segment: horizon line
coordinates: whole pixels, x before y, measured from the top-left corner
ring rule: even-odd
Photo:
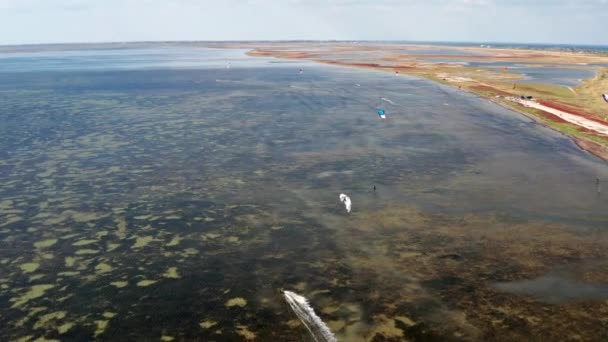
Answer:
[[[297,42],[308,43],[312,42],[331,43],[352,43],[356,42],[375,43],[403,43],[414,44],[418,43],[437,44],[459,44],[490,45],[495,44],[506,45],[510,44],[517,45],[561,46],[565,47],[569,46],[576,47],[595,47],[608,48],[608,44],[572,43],[536,42],[478,41],[466,41],[414,40],[378,39],[363,39],[359,40],[345,39],[249,39],[244,40],[232,39],[227,40],[146,40],[112,41],[71,42],[28,43],[18,44],[4,44],[0,43],[0,48],[5,47],[25,47],[46,46],[69,45],[121,44],[169,43],[253,43],[274,42],[278,43],[283,42]]]

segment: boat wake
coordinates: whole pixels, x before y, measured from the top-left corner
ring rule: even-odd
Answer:
[[[396,105],[393,101],[387,98],[382,97],[381,100],[382,100],[389,103],[393,105]]]
[[[293,311],[310,333],[316,342],[337,342],[337,339],[327,326],[315,313],[313,308],[309,304],[306,298],[290,291],[282,291],[287,302]]]

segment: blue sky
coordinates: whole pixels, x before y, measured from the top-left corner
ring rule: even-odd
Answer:
[[[333,39],[504,42],[534,42],[592,44],[608,45],[608,0],[427,0],[423,1],[405,0],[0,0],[0,44],[161,40],[230,40]]]

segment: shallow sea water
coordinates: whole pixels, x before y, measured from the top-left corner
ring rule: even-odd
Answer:
[[[242,50],[178,49],[91,52],[49,53],[1,57],[12,64],[0,68],[0,339],[123,340],[308,341],[307,333],[282,300],[280,288],[304,294],[341,340],[516,340],[564,335],[554,327],[566,319],[569,333],[587,337],[607,336],[602,318],[579,325],[579,310],[601,310],[607,291],[597,291],[597,296],[576,298],[576,286],[605,289],[608,279],[604,265],[608,219],[608,194],[598,192],[597,177],[608,193],[608,166],[576,147],[569,139],[488,101],[424,80],[369,71],[244,57]],[[574,280],[568,283],[567,295],[543,294],[543,285],[530,291],[508,290],[550,273],[557,265]],[[351,195],[354,211],[347,215],[337,199],[341,192]],[[375,109],[384,107],[388,118],[380,121]]]

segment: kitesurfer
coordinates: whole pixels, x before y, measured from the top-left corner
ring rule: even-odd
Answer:
[[[345,194],[340,194],[339,197],[340,201],[344,204],[346,211],[350,213],[352,204],[351,199]]]
[[[377,114],[378,112],[378,114],[381,119],[385,119],[386,118],[385,114],[385,110],[383,109],[378,109]]]

